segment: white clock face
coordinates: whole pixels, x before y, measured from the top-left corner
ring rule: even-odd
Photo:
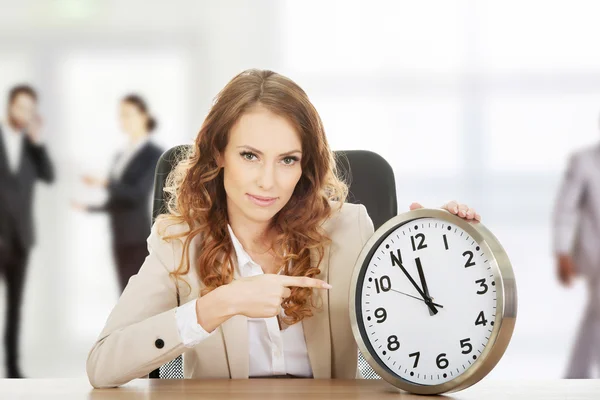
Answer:
[[[374,358],[384,365],[394,374],[412,383],[424,385],[436,385],[455,379],[476,363],[488,343],[494,329],[497,301],[496,284],[492,270],[493,257],[462,229],[441,219],[431,218],[420,218],[396,227],[376,248],[366,260],[368,267],[360,276],[357,286],[357,314],[362,337]]]

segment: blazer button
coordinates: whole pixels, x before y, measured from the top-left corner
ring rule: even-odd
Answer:
[[[161,339],[157,339],[155,342],[155,344],[156,348],[161,349],[164,347],[164,341]]]

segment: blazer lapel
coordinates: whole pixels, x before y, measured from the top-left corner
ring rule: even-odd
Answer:
[[[27,170],[30,169],[30,165],[28,161],[29,159],[29,152],[30,142],[28,138],[23,134],[21,150],[21,154],[19,155],[18,168],[16,172],[19,182],[23,182],[26,181]]]
[[[140,174],[140,169],[138,164],[144,164],[143,162],[146,157],[146,153],[149,148],[149,142],[147,142],[139,148],[127,162],[123,169],[119,180],[122,181],[128,180],[129,176],[131,175],[135,176]],[[123,152],[121,152],[121,156],[123,156]],[[135,179],[134,177],[130,179]]]
[[[249,359],[248,336],[248,318],[242,315],[236,315],[225,322],[221,326],[226,349],[226,354],[228,361],[231,379],[249,379]],[[234,279],[240,279],[238,269],[234,267]],[[232,258],[234,263],[238,262],[235,253]]]
[[[311,368],[315,379],[331,379],[331,335],[329,323],[329,292],[322,289],[317,289],[313,296],[321,296],[321,301],[315,298],[315,304],[322,304],[321,308],[314,311],[312,317],[306,318],[302,322]],[[231,379],[247,379],[249,375],[248,321],[247,316],[237,315],[224,322],[221,326],[226,349]],[[326,245],[320,274],[315,277],[328,282],[328,273],[329,247]],[[316,268],[319,260],[318,251],[314,249],[311,252],[311,266]],[[234,278],[239,279],[238,270],[234,267]],[[238,262],[234,255],[233,261]]]
[[[3,135],[5,134],[3,131],[1,125],[0,127],[0,170],[5,169],[3,170],[9,171],[9,167],[7,153],[8,150],[6,149],[5,148]]]
[[[305,318],[302,322],[309,357],[314,379],[331,379],[331,335],[329,321],[329,291],[321,289],[314,289],[313,296],[321,296],[322,302],[315,298],[315,304],[322,304],[322,308],[313,310],[313,317]],[[316,278],[329,282],[328,270],[329,250],[329,246],[325,246],[324,257],[320,268],[321,272]],[[319,252],[315,249],[311,249],[311,266],[316,269],[319,259]]]

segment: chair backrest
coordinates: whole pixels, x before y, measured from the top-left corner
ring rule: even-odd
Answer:
[[[397,214],[397,201],[394,172],[388,162],[378,154],[370,151],[361,150],[335,151],[338,172],[349,184],[349,193],[347,202],[365,205],[369,215],[373,222],[375,230]]]
[[[349,183],[349,194],[346,202],[364,204],[373,222],[375,230],[388,220],[397,215],[397,203],[395,181],[393,170],[387,161],[377,153],[361,150],[335,151],[338,171],[342,178]],[[190,145],[180,145],[172,148],[163,153],[158,162],[155,176],[152,218],[153,223],[157,216],[166,211],[164,189],[167,177],[179,159],[178,155],[187,150]],[[174,360],[162,366],[150,374],[150,378],[183,378],[182,359],[180,355]],[[370,379],[379,378],[359,352],[359,368],[364,378]]]
[[[162,213],[166,212],[165,196],[164,189],[168,175],[172,170],[179,159],[178,155],[189,149],[190,145],[179,145],[171,148],[164,152],[158,160],[155,172],[154,187],[153,197],[152,218],[152,223],[154,223],[156,217]]]

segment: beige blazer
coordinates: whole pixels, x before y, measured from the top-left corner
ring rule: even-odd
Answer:
[[[89,354],[87,362],[87,371],[90,382],[94,387],[115,387],[141,377],[183,353],[185,378],[222,378],[243,379],[249,377],[249,362],[247,318],[241,315],[234,316],[219,327],[218,331],[193,348],[185,348],[179,335],[175,315],[177,305],[175,281],[168,274],[178,266],[182,255],[182,244],[179,240],[164,241],[158,233],[156,223],[147,241],[149,254],[137,275],[132,277],[118,302],[109,316],[104,328]],[[373,225],[363,205],[346,204],[323,224],[332,242],[326,249],[318,278],[330,283],[334,288],[321,293],[323,307],[302,323],[314,379],[340,378],[353,380],[357,376],[357,348],[350,325],[348,305],[350,281],[354,265],[363,246],[373,233]],[[185,279],[191,286],[191,291],[180,283],[181,305],[197,298],[203,286],[193,264],[199,250],[194,241],[190,247],[191,268]],[[181,224],[168,227],[167,233],[183,232],[187,226]],[[311,261],[315,267],[319,256],[316,250],[311,253]]]

